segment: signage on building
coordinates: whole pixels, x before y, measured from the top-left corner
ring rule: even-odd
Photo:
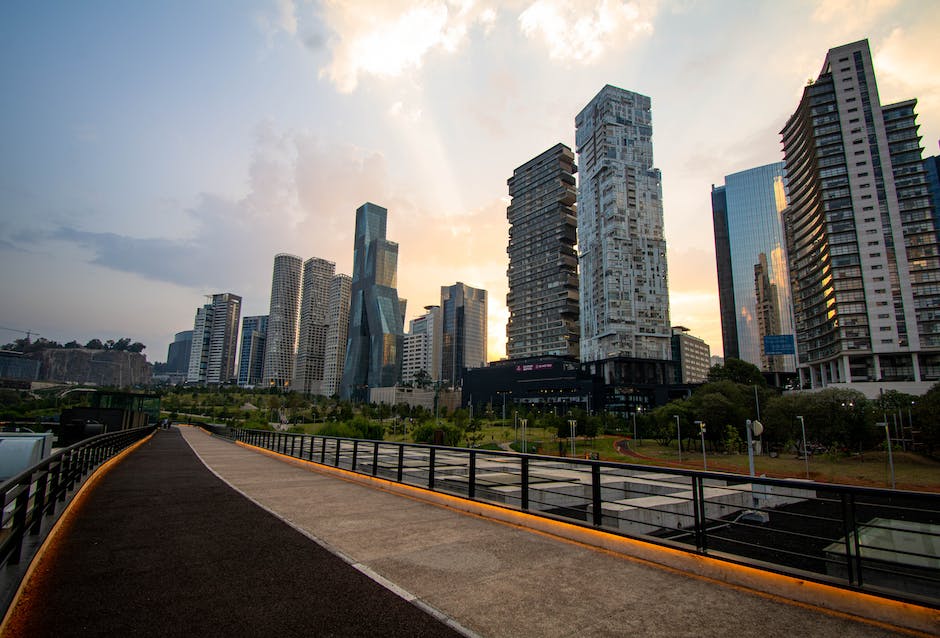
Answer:
[[[767,356],[782,355],[795,355],[795,350],[794,335],[766,335],[764,338],[764,353]]]
[[[529,372],[534,371],[549,370],[554,367],[554,363],[538,363],[534,364],[524,364],[516,365],[515,370],[517,372]]]

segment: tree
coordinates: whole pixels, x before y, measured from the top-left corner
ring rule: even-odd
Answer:
[[[84,347],[88,349],[93,349],[100,350],[105,348],[104,344],[102,343],[100,339],[94,338],[86,343]]]
[[[723,365],[719,364],[712,367],[708,374],[708,380],[713,381],[728,380],[745,385],[756,385],[759,387],[766,387],[766,381],[758,367],[750,363],[734,358],[728,358]]]

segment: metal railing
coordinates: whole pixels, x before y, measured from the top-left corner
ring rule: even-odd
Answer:
[[[791,479],[753,478],[749,476],[467,448],[458,448],[229,428],[215,433],[247,444],[316,463],[598,529],[720,559],[901,600],[940,608],[940,494],[827,484]]]
[[[80,484],[86,475],[92,472],[102,463],[154,431],[155,425],[97,435],[58,451],[0,485],[0,493],[3,499],[2,524],[0,531],[0,569],[19,564],[23,556],[24,541],[29,537],[40,539],[44,532],[45,522],[51,522],[61,511],[74,494],[75,487]]]

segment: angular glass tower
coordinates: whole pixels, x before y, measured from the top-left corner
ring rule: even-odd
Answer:
[[[587,362],[619,357],[671,361],[671,337],[661,179],[660,171],[653,164],[651,101],[649,97],[606,85],[576,117],[576,138],[580,178],[577,209],[580,282],[581,361]]]
[[[288,389],[292,380],[298,333],[299,302],[302,272],[302,261],[300,257],[284,253],[275,255],[263,368],[262,383],[265,387]]]
[[[353,273],[351,286],[348,340],[340,394],[345,399],[366,400],[369,387],[390,387],[399,382],[401,372],[404,310],[396,290],[397,274],[398,243],[386,240],[387,209],[367,202],[356,211]]]
[[[487,359],[487,294],[485,290],[473,288],[459,282],[451,286],[442,286],[441,292],[442,341],[441,379],[455,387],[462,383],[464,369],[485,367]]]
[[[793,298],[801,381],[805,386],[822,387],[837,383],[877,382],[880,390],[883,382],[926,382],[940,378],[940,257],[913,99],[890,105],[881,105],[868,43],[864,40],[829,50],[818,78],[805,87],[798,107],[781,132],[787,171],[789,205],[783,216]]]
[[[780,337],[792,343],[793,332],[789,275],[787,270],[781,214],[786,206],[784,164],[779,162],[726,176],[725,185],[712,188],[712,203],[724,351],[725,357],[737,358],[753,364],[765,372],[795,372],[795,356],[776,354],[765,349],[765,337]]]
[[[574,154],[565,144],[558,144],[514,170],[508,181],[511,202],[506,212],[510,226],[507,252],[509,256],[507,306],[510,314],[507,326],[507,357],[512,358],[535,357],[549,355],[579,356],[579,313],[577,243],[576,195]]]

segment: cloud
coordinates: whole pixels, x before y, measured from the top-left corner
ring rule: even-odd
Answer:
[[[811,20],[818,23],[837,26],[841,30],[845,32],[856,31],[872,24],[897,5],[900,0],[820,0],[811,16]]]
[[[539,41],[548,48],[550,57],[556,60],[589,64],[600,59],[608,47],[640,37],[652,34],[656,7],[655,3],[626,2],[611,0],[568,1],[564,0],[536,0],[519,15],[519,28],[528,39]]]
[[[361,77],[394,78],[422,66],[426,56],[435,51],[450,53],[457,51],[466,39],[469,29],[475,24],[481,24],[486,34],[495,22],[496,14],[492,8],[476,6],[474,2],[386,2],[364,9],[361,2],[349,0],[328,3],[324,8],[323,19],[333,33],[328,45],[332,54],[329,64],[320,70],[320,76],[329,79],[341,93],[351,93],[356,89]]]

